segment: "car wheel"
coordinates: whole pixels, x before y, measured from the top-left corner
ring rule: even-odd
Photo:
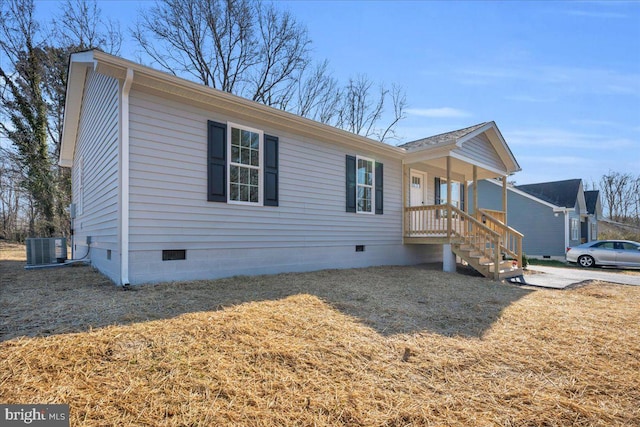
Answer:
[[[592,256],[584,255],[578,258],[578,262],[581,267],[585,267],[586,268],[595,266],[595,262]]]

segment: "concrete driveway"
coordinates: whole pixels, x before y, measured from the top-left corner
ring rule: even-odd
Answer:
[[[640,275],[625,274],[621,271],[616,272],[609,269],[595,268],[591,269],[563,268],[533,265],[529,265],[528,269],[537,273],[525,275],[526,284],[543,287],[561,289],[573,284],[589,280],[596,280],[629,285],[635,285],[640,286]]]

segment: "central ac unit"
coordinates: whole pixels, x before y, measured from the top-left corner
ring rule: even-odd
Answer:
[[[27,262],[27,266],[33,266],[63,263],[67,260],[67,249],[66,238],[57,237],[55,238],[26,238]]]

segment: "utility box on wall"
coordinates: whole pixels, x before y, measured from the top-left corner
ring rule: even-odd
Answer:
[[[26,238],[27,262],[27,266],[47,265],[49,264],[64,263],[67,258],[67,249],[66,238],[57,237],[59,238]]]

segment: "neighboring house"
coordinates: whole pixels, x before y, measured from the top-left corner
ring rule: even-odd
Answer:
[[[510,274],[497,259],[497,234],[482,226],[464,228],[467,206],[463,206],[464,184],[471,180],[505,177],[520,169],[494,122],[488,122],[434,139],[427,139],[397,147],[372,140],[97,51],[74,53],[70,59],[60,165],[72,168],[73,211],[73,258],[87,257],[93,265],[118,284],[216,278],[241,274],[258,274],[383,265],[404,265],[451,259],[452,252],[462,253],[483,234],[481,272],[497,278]]]
[[[538,258],[564,259],[567,247],[575,246],[587,241],[595,239],[597,235],[597,217],[602,215],[598,192],[589,192],[589,201],[593,207],[594,214],[590,214],[581,179],[568,180],[507,187],[507,216],[509,225],[524,234],[523,243],[523,250],[529,257]],[[493,180],[478,182],[479,207],[491,210],[502,208],[501,198],[503,190],[503,183]],[[473,188],[469,191],[473,195]]]
[[[602,220],[603,218],[602,208],[599,191],[597,190],[584,191],[586,208],[587,210],[587,220],[582,222],[581,233],[585,242],[596,240],[598,240],[598,221]]]

